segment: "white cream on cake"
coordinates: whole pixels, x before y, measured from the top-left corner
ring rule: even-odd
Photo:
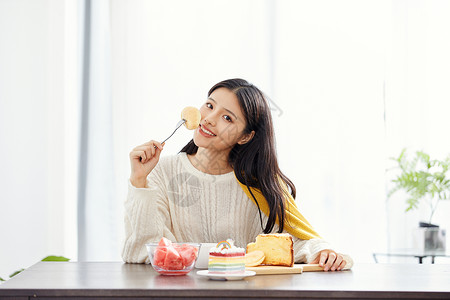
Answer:
[[[221,249],[215,247],[210,249],[210,253],[218,253],[225,254],[240,253],[245,252],[245,249],[243,248],[236,247],[228,249],[225,248]]]

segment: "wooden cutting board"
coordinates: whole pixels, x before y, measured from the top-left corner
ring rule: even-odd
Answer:
[[[250,267],[246,267],[247,272],[248,271],[252,271],[256,272],[256,275],[271,274],[295,274],[295,273],[299,274],[303,272],[303,270],[302,266],[296,265],[293,266],[295,267],[274,266],[264,266]]]
[[[264,266],[250,267],[246,267],[246,270],[251,271],[255,271],[256,275],[271,274],[299,274],[303,272],[318,271],[323,271],[323,268],[321,267],[317,264],[294,264],[294,266],[292,267],[274,266]]]
[[[303,267],[303,272],[319,271],[323,271],[323,267],[320,267],[319,264],[297,264]]]
[[[319,271],[323,271],[323,267],[320,267],[319,264],[294,264],[296,265],[303,266],[303,272]],[[344,267],[342,271],[346,271],[350,269],[346,267]]]

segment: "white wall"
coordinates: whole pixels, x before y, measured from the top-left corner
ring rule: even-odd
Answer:
[[[447,85],[450,80],[450,47],[450,35],[445,33],[450,29],[450,2],[437,0],[429,1],[403,1],[392,1],[392,28],[388,32],[388,42],[386,78],[386,157],[397,157],[403,147],[410,147],[409,155],[413,154],[413,150],[423,150],[436,158],[443,159],[450,154],[450,140],[447,133],[450,128],[450,90]],[[405,195],[397,192],[387,204],[388,218],[391,229],[388,236],[391,247],[396,248],[410,247],[414,245],[412,235],[407,234],[415,229],[419,221],[428,221],[429,211],[425,205],[421,205],[421,210],[404,213],[406,206]],[[439,204],[438,210],[433,217],[433,222],[440,225],[444,228],[450,229],[450,200]],[[395,176],[395,172],[389,172],[386,177],[387,181]],[[447,236],[447,249],[450,249],[450,240]],[[392,162],[387,162],[386,167],[394,166]],[[388,182],[387,187],[392,187]]]
[[[350,253],[359,261],[372,261],[371,252],[376,246],[386,246],[385,182],[384,177],[385,161],[384,110],[385,51],[391,6],[389,1],[324,1],[320,3],[305,1],[237,1],[218,2],[217,1],[144,1],[140,2],[112,1],[113,79],[113,104],[115,108],[117,180],[117,195],[126,196],[126,187],[122,184],[129,174],[128,152],[134,147],[150,139],[162,139],[171,132],[181,110],[186,105],[200,106],[208,90],[214,83],[227,78],[242,77],[256,84],[273,99],[278,153],[282,169],[298,187],[298,202],[304,214],[324,237],[342,251]],[[191,133],[181,129],[167,144],[164,155],[174,154],[192,137]],[[353,225],[365,223],[364,230]]]
[[[370,253],[375,246],[385,246],[384,175],[383,79],[387,23],[390,6],[390,1],[324,1],[320,3],[308,1],[278,1],[277,14],[275,77],[276,94],[274,98],[283,110],[283,115],[278,118],[277,129],[278,149],[282,167],[297,185],[299,193],[298,202],[303,212],[322,235],[339,249],[352,254],[357,261],[371,262]],[[365,224],[363,228],[354,224]]]
[[[25,268],[48,255],[64,255],[64,207],[65,203],[64,186],[65,159],[64,154],[64,105],[63,96],[64,72],[63,65],[64,55],[63,30],[64,2],[60,1],[0,1],[0,187],[0,276],[6,279],[13,272],[21,268]]]
[[[199,105],[210,87],[219,80],[232,77],[243,77],[253,82],[267,93],[276,106],[274,117],[281,168],[293,179],[299,190],[298,202],[302,210],[322,235],[338,248],[350,253],[359,261],[372,262],[372,251],[390,246],[407,247],[412,245],[405,238],[420,218],[416,213],[404,214],[403,202],[386,204],[386,191],[390,177],[384,173],[390,162],[388,158],[398,154],[404,146],[421,147],[434,153],[447,154],[450,148],[442,137],[450,125],[445,115],[448,110],[446,83],[449,68],[439,68],[439,64],[446,66],[449,62],[444,49],[448,49],[448,39],[444,33],[449,26],[444,15],[450,11],[445,1],[232,1],[226,3],[210,1],[112,1],[113,92],[116,174],[117,196],[125,197],[126,187],[120,183],[128,177],[129,165],[127,155],[131,148],[150,139],[162,139],[171,132],[180,111],[185,105]],[[164,155],[176,153],[191,137],[190,132],[180,131],[167,144]],[[437,118],[426,110],[431,109],[442,116]]]

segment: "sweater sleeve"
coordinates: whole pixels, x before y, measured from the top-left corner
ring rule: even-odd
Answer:
[[[301,239],[296,237],[291,234],[293,240],[294,260],[295,263],[310,263],[314,261],[322,250],[330,249],[339,252],[329,243],[326,240],[317,238],[306,240]],[[351,268],[353,265],[353,261],[351,257],[346,254],[342,254],[347,263],[345,268]],[[276,223],[272,232],[278,232],[279,228]],[[268,219],[266,215],[263,215],[263,223],[266,223]],[[285,229],[282,233],[288,233]],[[260,233],[259,231],[255,236]]]
[[[322,239],[317,239],[303,240],[293,237],[294,245],[294,259],[296,263],[310,263],[316,259],[319,254],[322,250],[331,249],[335,251],[329,243]],[[351,268],[353,265],[353,261],[351,257],[347,254],[343,254],[344,260],[347,262],[345,268]]]
[[[150,263],[145,243],[158,242],[163,236],[173,241],[176,241],[171,228],[171,220],[169,210],[168,199],[164,192],[162,182],[157,180],[157,176],[151,176],[147,182],[148,188],[136,188],[128,180],[128,195],[125,204],[125,239],[122,254],[122,259],[128,263]]]

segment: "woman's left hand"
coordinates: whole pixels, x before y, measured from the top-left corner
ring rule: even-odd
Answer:
[[[345,266],[347,262],[344,259],[343,255],[332,250],[328,249],[325,250],[322,250],[317,257],[312,263],[319,264],[319,266],[323,267],[325,272],[330,270],[333,271],[338,271],[342,270]]]

